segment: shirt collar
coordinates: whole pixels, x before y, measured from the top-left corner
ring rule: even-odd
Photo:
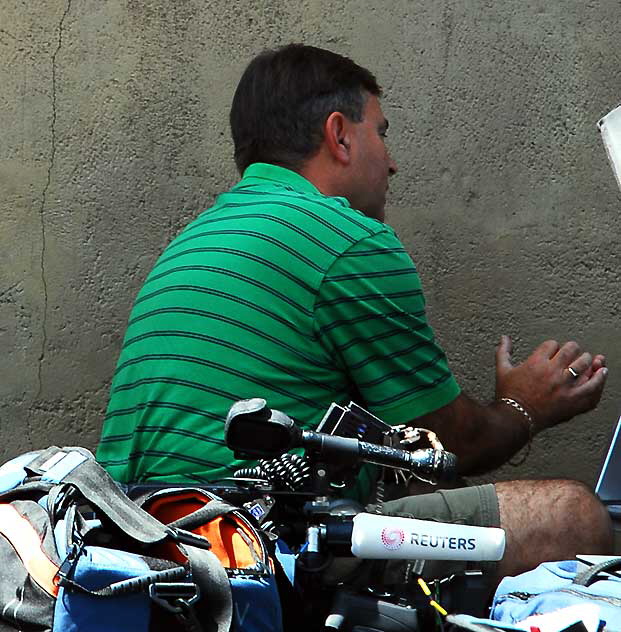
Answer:
[[[244,172],[241,180],[234,188],[271,183],[284,186],[285,187],[301,193],[308,193],[321,195],[320,191],[308,180],[298,173],[286,168],[276,165],[265,163],[252,163]]]

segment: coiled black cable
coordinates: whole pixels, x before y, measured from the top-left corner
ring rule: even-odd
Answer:
[[[290,491],[301,491],[310,479],[310,467],[306,458],[295,454],[284,454],[277,458],[268,460],[263,459],[258,462],[258,465],[252,468],[241,468],[234,473],[234,478],[240,478],[264,480],[270,483],[277,489],[284,489]]]

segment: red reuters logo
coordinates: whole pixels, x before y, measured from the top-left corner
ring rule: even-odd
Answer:
[[[385,548],[389,550],[395,550],[399,548],[403,543],[405,539],[405,534],[403,530],[398,528],[392,528],[386,527],[382,529],[381,536],[382,542]]]

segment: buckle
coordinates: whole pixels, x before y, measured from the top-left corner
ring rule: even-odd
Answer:
[[[55,585],[60,586],[65,586],[75,570],[75,566],[82,552],[84,545],[83,540],[76,538],[77,541],[73,543],[67,555],[61,564],[57,573],[54,578]]]
[[[149,596],[152,600],[163,608],[174,614],[186,614],[193,605],[200,597],[200,589],[196,584],[188,582],[157,582],[149,585]]]

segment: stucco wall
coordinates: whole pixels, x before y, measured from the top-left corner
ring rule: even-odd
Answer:
[[[595,128],[595,121],[621,100],[620,3],[571,1],[347,0],[256,1],[228,0],[46,0],[39,2],[0,0],[0,343],[0,459],[49,443],[95,446],[111,378],[132,299],[153,261],[174,233],[236,179],[227,124],[228,108],[236,82],[249,59],[263,48],[300,40],[347,54],[374,71],[385,90],[384,107],[390,122],[389,141],[401,172],[393,179],[388,216],[416,261],[425,286],[431,319],[464,389],[484,399],[493,396],[493,347],[501,333],[513,334],[518,359],[544,338],[577,338],[585,347],[607,354],[611,373],[605,397],[597,411],[537,438],[530,461],[518,470],[507,468],[498,475],[565,475],[592,482],[621,402],[621,358],[618,253],[620,197]]]

